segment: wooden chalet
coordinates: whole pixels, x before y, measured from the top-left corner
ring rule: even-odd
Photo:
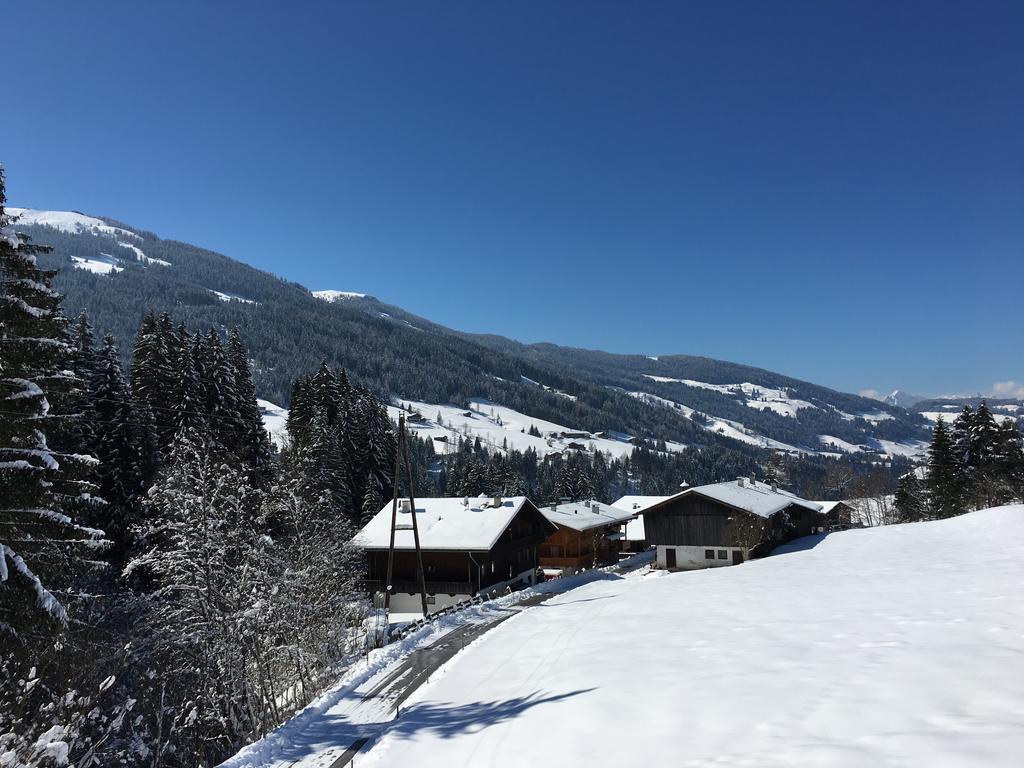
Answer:
[[[821,508],[821,513],[823,520],[823,525],[826,531],[846,530],[852,527],[860,527],[859,520],[859,514],[849,503],[842,501],[817,501]]]
[[[674,570],[714,567],[741,563],[750,558],[767,554],[775,547],[790,540],[817,532],[822,526],[819,504],[805,500],[770,485],[743,478],[734,481],[690,488],[646,508],[643,513],[647,543],[657,545],[657,562],[659,567]]]
[[[616,563],[621,549],[622,525],[633,518],[633,513],[595,501],[558,503],[540,508],[540,512],[556,527],[540,547],[540,565],[547,578],[575,573],[586,568]]]
[[[416,516],[425,575],[428,607],[433,612],[476,594],[535,583],[539,565],[538,549],[555,528],[525,496],[506,499],[500,497],[462,498],[429,498],[416,500]],[[410,505],[408,500],[400,500],[395,537],[391,608],[395,612],[422,612]],[[393,505],[389,502],[356,536],[352,543],[365,551],[367,567],[366,584],[377,605],[383,605]]]

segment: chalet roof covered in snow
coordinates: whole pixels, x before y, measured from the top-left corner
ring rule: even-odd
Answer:
[[[793,494],[764,483],[760,483],[748,478],[739,478],[738,480],[701,486],[685,490],[683,494],[697,494],[752,513],[767,518],[791,505],[796,505],[817,513],[822,508],[820,504],[800,498]]]
[[[578,531],[584,531],[612,524],[621,524],[631,519],[635,513],[610,505],[604,504],[594,501],[581,501],[542,507],[540,511],[550,522]]]
[[[650,507],[661,503],[675,496],[679,496],[682,492],[669,496],[655,496],[631,495],[623,496],[611,505],[623,510],[630,511],[634,514],[639,514]]]
[[[820,508],[820,513],[827,514],[833,511],[838,504],[845,504],[845,502],[839,501],[817,501],[815,502]]]
[[[486,551],[492,548],[525,504],[532,504],[524,495],[500,500],[500,505],[494,506],[492,497],[469,498],[445,498],[416,499],[416,521],[419,531],[421,550],[463,550]],[[366,524],[353,540],[354,545],[368,549],[388,549],[393,504],[389,503]],[[411,514],[406,500],[405,506],[400,500],[396,524],[395,547],[401,550],[411,550],[415,548]]]

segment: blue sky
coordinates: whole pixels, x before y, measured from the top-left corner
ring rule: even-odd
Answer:
[[[765,367],[849,391],[898,387],[922,393],[990,392],[995,382],[1024,381],[1024,140],[1024,3],[724,2],[700,3],[163,3],[15,3],[3,8],[5,85],[0,105],[0,149],[11,205],[82,210],[211,248],[311,287],[363,291],[455,328],[620,352],[700,354]]]

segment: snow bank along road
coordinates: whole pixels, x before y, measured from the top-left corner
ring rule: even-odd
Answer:
[[[1024,505],[983,511],[944,521],[850,531],[801,542],[804,549],[731,568],[593,582],[555,597],[488,632],[447,663],[403,704],[401,715],[357,763],[361,766],[606,766],[671,764],[685,766],[1020,766],[1024,742]]]
[[[221,764],[220,768],[340,768],[350,764],[363,747],[382,732],[401,712],[402,704],[440,668],[484,633],[529,608],[537,606],[564,591],[597,579],[619,579],[637,574],[639,568],[654,558],[652,552],[631,557],[613,568],[590,572],[544,584],[446,616],[402,641],[373,652],[367,662],[357,666],[338,685],[266,738],[241,750],[238,754]]]

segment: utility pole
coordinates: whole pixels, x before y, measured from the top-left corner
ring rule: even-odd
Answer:
[[[397,436],[393,491],[392,514],[385,594],[385,612],[390,611],[390,600],[393,589],[392,584],[396,530],[398,530],[397,517],[400,489],[400,478],[403,452],[409,495],[411,522],[417,562],[417,576],[420,584],[421,604],[424,617],[428,615],[424,570],[417,521],[411,465],[411,459],[406,441],[405,420],[404,414],[399,414],[398,434]]]

